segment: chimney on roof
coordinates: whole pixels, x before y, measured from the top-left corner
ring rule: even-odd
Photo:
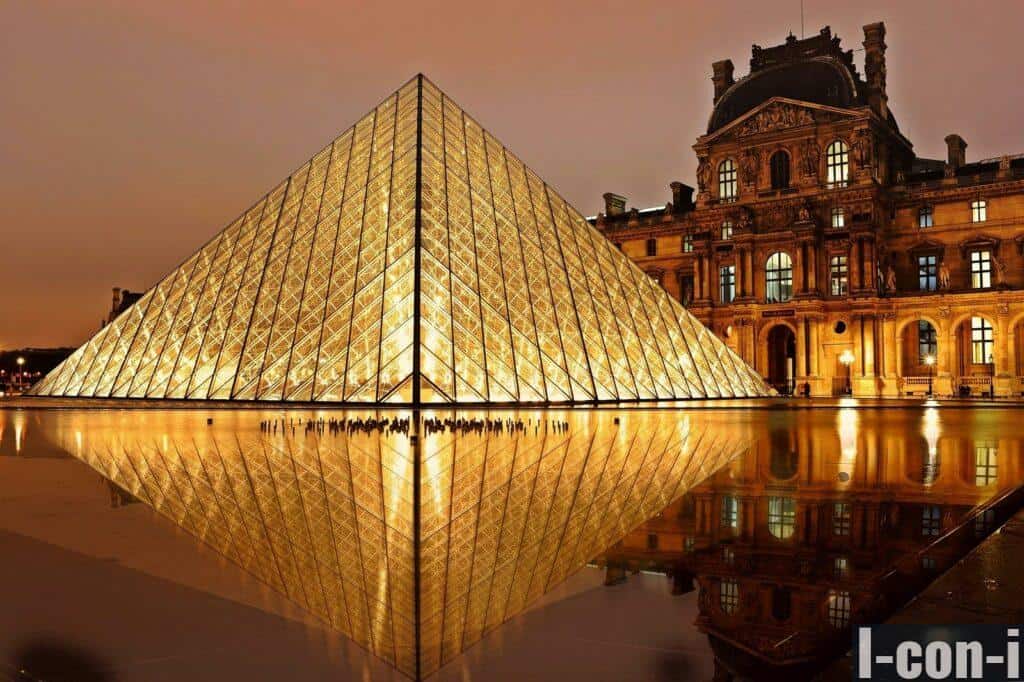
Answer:
[[[966,152],[967,144],[962,137],[957,134],[950,134],[945,137],[945,141],[947,146],[947,167],[951,169],[954,173],[966,163]]]
[[[726,59],[712,63],[714,91],[713,103],[717,103],[726,90],[735,83],[734,76],[734,66],[730,59]]]
[[[627,198],[613,193],[605,193],[603,196],[605,203],[605,214],[609,216],[615,216],[625,213]]]
[[[674,212],[680,213],[691,209],[693,202],[693,196],[694,188],[677,181],[670,183],[672,193],[672,204]]]
[[[864,36],[863,46],[865,50],[865,74],[866,78],[868,103],[871,109],[883,119],[887,119],[886,65],[885,52],[887,47],[885,41],[886,30],[883,22],[877,22],[863,26]]]
[[[121,300],[121,289],[118,287],[113,287],[112,303],[111,312],[116,312],[120,304]]]

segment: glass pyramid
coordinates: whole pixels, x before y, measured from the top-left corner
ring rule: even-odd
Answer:
[[[30,391],[37,395],[86,397],[347,403],[562,403],[758,396],[771,393],[760,377],[585,221],[581,215],[427,79],[418,75],[263,197],[43,379]]]
[[[45,433],[61,447],[260,580],[412,678],[427,677],[536,600],[750,446],[751,432],[725,413],[684,415],[678,411],[585,409],[488,413],[416,412],[292,411],[258,414],[251,411],[131,410],[57,410],[46,421]],[[390,430],[370,431],[323,428],[325,418],[407,420],[419,438]],[[523,429],[431,431],[421,425],[434,418],[522,421]],[[282,428],[264,428],[269,418]]]

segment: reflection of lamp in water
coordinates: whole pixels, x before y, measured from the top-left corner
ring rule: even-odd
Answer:
[[[928,380],[929,378],[927,395],[930,399],[933,395],[933,383],[934,367],[936,360],[935,356],[931,354],[927,354],[924,358],[924,363],[929,369]]]
[[[935,408],[927,408],[924,413],[922,433],[926,441],[928,449],[922,472],[924,485],[931,485],[937,476],[939,464],[937,445],[940,434],[940,428],[938,412]]]
[[[846,368],[847,385],[845,390],[847,394],[852,394],[852,382],[850,369],[855,360],[855,356],[851,350],[845,349],[838,357],[839,362]]]
[[[855,469],[857,454],[858,415],[856,410],[851,408],[843,408],[838,411],[838,431],[840,443],[839,479],[843,482],[848,481]]]

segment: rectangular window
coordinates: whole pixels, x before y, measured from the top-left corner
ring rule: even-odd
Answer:
[[[733,565],[735,561],[735,554],[733,548],[728,545],[724,545],[722,551],[722,559],[725,564],[729,565]]]
[[[739,601],[739,588],[738,583],[734,580],[723,580],[720,584],[720,606],[722,611],[727,614],[732,614],[737,610]]]
[[[986,250],[980,250],[970,252],[971,287],[977,289],[991,288],[992,276],[992,264],[990,251]]]
[[[693,243],[693,239],[691,234],[684,234],[682,237],[682,253],[689,253],[693,252],[694,247]]]
[[[970,206],[971,208],[971,219],[973,223],[985,222],[987,219],[987,201],[983,200],[976,200],[971,202]]]
[[[731,221],[725,221],[721,224],[720,237],[723,240],[728,240],[732,239],[733,233],[733,225]]]
[[[997,474],[997,448],[987,444],[975,445],[975,482],[978,487],[984,487],[995,483]]]
[[[831,211],[831,226],[834,228],[840,228],[845,226],[845,212],[843,208],[833,208]]]
[[[694,275],[680,275],[680,301],[683,306],[688,306],[692,303],[694,292]]]
[[[720,301],[723,303],[730,303],[734,300],[735,294],[735,265],[729,265],[720,267]]]
[[[933,208],[930,206],[922,206],[918,212],[918,216],[919,228],[928,228],[933,227]]]
[[[828,602],[828,615],[829,623],[835,628],[840,629],[849,626],[851,610],[851,600],[849,592],[843,591],[830,590]]]
[[[935,558],[928,556],[924,556],[922,559],[922,568],[927,571],[932,571],[936,570],[937,566]]]
[[[938,281],[937,276],[938,271],[937,266],[937,256],[933,255],[924,255],[917,258],[918,265],[919,287],[920,291],[933,291],[937,290]]]
[[[851,527],[851,507],[849,503],[835,503],[833,506],[832,529],[833,535],[840,536],[849,536]]]
[[[990,508],[984,510],[975,517],[974,522],[974,532],[977,539],[985,536],[994,528],[995,522],[995,510]]]
[[[830,291],[832,296],[845,296],[848,292],[848,261],[846,255],[836,255],[831,257],[830,262]]]
[[[693,552],[695,548],[695,538],[691,537],[686,537],[684,540],[684,550],[687,552]]]
[[[732,496],[724,496],[722,500],[721,526],[726,529],[734,530],[738,528],[738,502],[736,498]]]
[[[657,255],[657,239],[646,239],[646,255],[649,257]]]
[[[993,329],[990,323],[985,318],[977,317],[971,317],[971,332],[972,364],[991,364],[994,362],[993,351]]]
[[[647,550],[658,550],[658,535],[654,533],[649,533],[647,537]]]
[[[941,508],[938,506],[924,506],[922,512],[922,536],[934,537],[939,535],[941,531]]]
[[[792,536],[795,530],[796,510],[795,499],[787,497],[768,497],[768,523],[769,531],[775,538],[786,539]]]
[[[849,568],[848,559],[845,557],[836,557],[834,560],[833,573],[836,579],[843,579],[849,576]]]
[[[723,202],[733,202],[737,199],[738,181],[738,171],[735,163],[732,159],[728,159],[719,164],[719,199]]]
[[[937,354],[937,334],[935,328],[928,322],[924,320],[918,320],[918,341],[919,363],[923,365],[926,364],[926,358],[930,356],[934,359]]]

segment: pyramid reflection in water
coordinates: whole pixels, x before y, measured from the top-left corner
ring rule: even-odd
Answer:
[[[47,396],[355,403],[549,403],[756,396],[771,393],[760,377],[589,224],[551,188],[424,77],[417,76],[309,160],[177,268],[34,387],[33,393]]]
[[[282,420],[295,426],[264,433],[257,412],[119,411],[56,412],[50,437],[71,453],[205,543],[411,677],[426,677],[574,572],[641,523],[656,514],[748,446],[748,436],[721,420],[664,411],[616,412],[581,410],[459,414],[463,417],[523,420],[523,432],[436,432],[413,439],[402,433],[353,433],[307,430],[304,423],[312,418],[411,417],[412,413],[288,412]],[[414,462],[421,461],[419,491],[415,489]],[[565,421],[565,429],[548,428],[549,421]]]

